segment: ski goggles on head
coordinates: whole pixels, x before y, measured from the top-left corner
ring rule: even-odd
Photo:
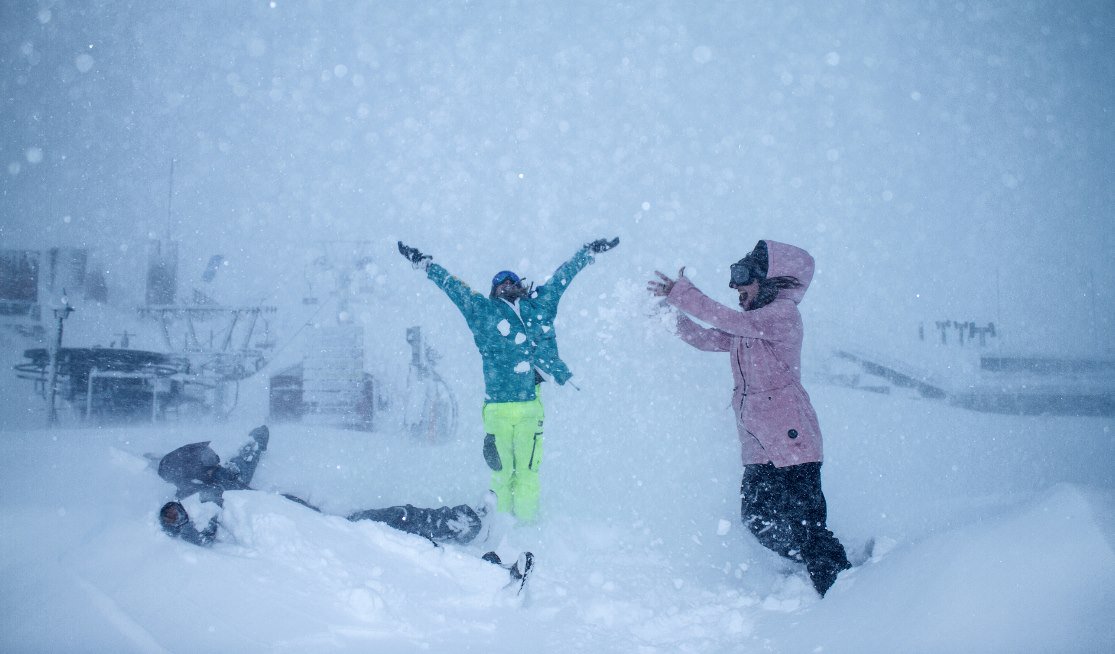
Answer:
[[[517,285],[521,284],[521,280],[519,276],[511,271],[505,270],[497,273],[492,279],[492,288],[496,287],[507,281],[510,281]]]
[[[763,275],[757,270],[755,265],[750,261],[745,259],[730,266],[731,286],[747,286],[762,279]]]

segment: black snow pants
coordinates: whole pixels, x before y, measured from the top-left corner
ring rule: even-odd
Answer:
[[[479,533],[481,526],[480,518],[471,507],[464,505],[453,507],[425,508],[409,505],[397,506],[380,509],[366,509],[347,516],[349,521],[369,520],[380,522],[398,530],[424,537],[436,543],[454,542],[464,544],[473,540]]]
[[[745,465],[741,487],[741,519],[762,545],[786,558],[804,563],[815,588],[823,596],[835,581],[837,573],[850,567],[844,548],[827,527],[827,505],[821,488],[820,473],[821,462],[814,462],[779,468],[770,463]]]

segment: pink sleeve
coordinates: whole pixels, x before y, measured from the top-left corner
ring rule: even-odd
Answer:
[[[704,351],[717,352],[730,351],[731,341],[731,336],[721,330],[702,327],[684,315],[679,313],[677,319],[677,333],[687,344]]]
[[[779,307],[787,303],[777,302],[760,309],[745,312],[731,309],[711,299],[698,289],[687,279],[683,277],[678,279],[667,298],[669,304],[702,321],[718,329],[731,335],[770,340],[784,340],[792,337],[796,326],[800,332],[800,319],[795,320]]]

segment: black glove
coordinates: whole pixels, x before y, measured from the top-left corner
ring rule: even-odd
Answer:
[[[598,239],[584,245],[585,248],[594,253],[600,253],[605,252],[615,247],[619,244],[619,237],[615,237],[610,241],[603,239]]]
[[[399,253],[406,258],[416,267],[420,266],[425,261],[432,260],[432,256],[424,254],[416,248],[408,246],[399,241],[398,244]]]

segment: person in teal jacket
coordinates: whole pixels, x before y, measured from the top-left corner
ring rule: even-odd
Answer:
[[[563,386],[573,375],[559,355],[554,324],[560,299],[578,272],[595,260],[592,256],[617,247],[618,237],[611,240],[599,239],[586,244],[556,270],[550,280],[537,287],[528,287],[516,273],[505,269],[494,276],[487,296],[477,292],[417,249],[398,242],[399,252],[444,291],[464,316],[482,358],[485,386],[483,418],[485,428],[484,457],[492,471],[491,482],[498,510],[512,514],[521,521],[532,522],[537,517],[544,413],[540,395],[541,382],[551,380]]]

